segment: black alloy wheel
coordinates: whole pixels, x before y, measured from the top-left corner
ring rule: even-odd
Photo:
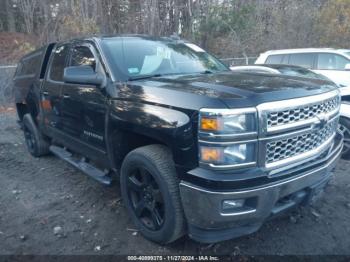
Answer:
[[[155,231],[159,230],[163,226],[164,218],[164,200],[161,192],[157,183],[153,177],[148,170],[143,167],[139,167],[129,174],[128,179],[127,185],[128,191],[128,195],[131,201],[133,210],[144,226],[150,230]]]
[[[122,164],[120,176],[121,195],[125,206],[133,222],[144,237],[152,241],[162,244],[173,242],[185,234],[186,228],[186,223],[182,206],[179,187],[179,182],[172,157],[171,151],[165,146],[161,145],[148,145],[136,149],[128,153]]]

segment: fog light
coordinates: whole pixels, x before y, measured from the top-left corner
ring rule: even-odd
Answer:
[[[222,204],[222,209],[224,210],[228,210],[232,209],[241,208],[244,206],[245,201],[244,199],[240,199],[238,200],[224,200]]]

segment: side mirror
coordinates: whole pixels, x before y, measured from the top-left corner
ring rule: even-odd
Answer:
[[[68,83],[85,84],[90,84],[98,86],[101,86],[104,82],[104,76],[100,73],[96,73],[91,66],[73,66],[69,67],[66,67],[64,70],[63,80]]]
[[[350,63],[347,63],[345,66],[345,70],[349,71],[348,70],[350,71]]]

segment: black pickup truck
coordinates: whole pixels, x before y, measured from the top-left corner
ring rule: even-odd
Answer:
[[[196,45],[173,37],[156,38],[136,35],[94,37],[50,44],[23,57],[19,63],[14,79],[17,110],[29,152],[36,158],[51,152],[102,183],[109,184],[119,177],[122,198],[132,220],[146,238],[159,243],[169,243],[186,234],[200,242],[216,242],[251,233],[259,229],[264,221],[300,204],[310,203],[326,185],[342,149],[343,137],[337,130],[340,104],[340,97],[336,87],[330,82],[318,79],[305,79],[288,76],[238,72],[232,72],[217,59]]]

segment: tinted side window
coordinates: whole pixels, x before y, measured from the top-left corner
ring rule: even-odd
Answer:
[[[93,54],[90,49],[86,46],[77,46],[73,48],[72,53],[70,65],[73,66],[79,66],[84,65],[91,66],[95,71],[96,66],[96,62]]]
[[[22,60],[22,61],[17,67],[16,76],[32,76],[36,74],[39,71],[41,62],[41,53],[37,53],[33,55]]]
[[[315,56],[314,54],[306,53],[302,53],[300,54],[290,54],[289,64],[294,65],[300,66],[309,69],[313,67],[314,58]]]
[[[317,69],[332,70],[344,70],[346,64],[350,63],[350,61],[344,57],[336,54],[324,53],[320,53],[319,55],[318,53],[318,58]]]
[[[63,75],[65,64],[66,58],[68,54],[69,49],[67,45],[62,45],[64,46],[58,46],[54,51],[54,56],[51,64],[50,73],[50,79],[57,81],[63,81]]]
[[[23,74],[26,75],[32,75],[37,73],[40,68],[41,58],[40,54],[37,55],[32,57],[26,60],[25,60],[24,64],[24,68],[22,69],[24,70]]]
[[[280,64],[282,63],[283,55],[272,55],[268,56],[268,57],[265,63],[268,64]]]

